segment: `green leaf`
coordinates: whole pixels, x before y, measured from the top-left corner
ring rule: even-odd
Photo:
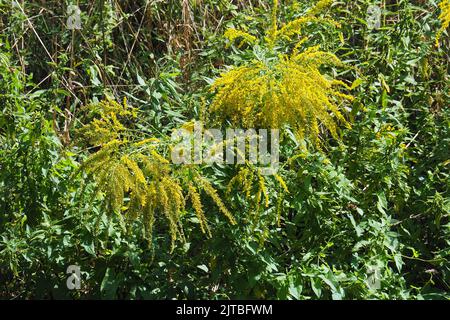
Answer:
[[[298,300],[300,299],[301,291],[302,291],[302,287],[296,286],[295,284],[291,283],[288,289],[289,294],[295,299]]]
[[[385,208],[386,210],[387,208],[387,202],[386,197],[384,193],[385,192],[381,192],[377,194],[378,201],[377,204],[377,208],[382,214],[386,214]]]
[[[196,267],[202,270],[207,273],[209,272],[209,269],[206,265],[202,264],[203,265],[199,265]]]
[[[107,268],[106,272],[101,284],[100,289],[103,294],[105,298],[110,299],[116,298],[117,296],[117,289],[124,279],[124,274],[122,273],[116,274],[113,269],[109,268]]]
[[[321,288],[321,281],[319,279],[311,277],[313,278],[309,279],[311,280],[311,286],[313,291],[317,297],[318,298],[322,297],[321,296],[322,291]]]
[[[140,85],[146,87],[147,85],[144,79],[138,74],[136,75],[137,79],[137,80],[139,84]]]

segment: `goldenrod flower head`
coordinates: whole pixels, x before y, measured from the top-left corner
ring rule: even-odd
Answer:
[[[319,67],[324,64],[341,65],[340,60],[331,53],[320,51],[318,47],[312,47],[300,53],[289,56],[281,56],[273,62],[254,61],[244,66],[235,68],[221,75],[212,86],[216,94],[209,111],[224,120],[230,120],[233,124],[247,128],[282,128],[287,125],[294,129],[297,135],[301,138],[308,136],[317,142],[319,137],[319,123],[330,131],[333,137],[337,138],[337,122],[347,124],[340,110],[340,104],[346,100],[351,100],[352,96],[341,93],[340,88],[349,88],[344,83],[328,78],[319,71]]]
[[[316,15],[320,13],[324,10],[329,7],[333,4],[334,0],[321,0],[317,2],[315,6],[308,11],[308,15]]]
[[[211,232],[206,219],[201,202],[200,197],[200,195],[198,191],[193,184],[189,184],[188,189],[190,190],[189,191],[188,195],[191,200],[193,208],[199,221],[202,232],[206,234],[211,237]]]
[[[153,137],[143,139],[138,137],[121,120],[137,117],[136,111],[128,106],[125,99],[122,105],[114,101],[107,100],[83,107],[88,113],[93,115],[91,122],[83,126],[79,131],[92,144],[101,148],[93,154],[82,164],[79,171],[83,171],[94,178],[98,188],[105,196],[108,211],[116,214],[124,228],[126,226],[121,214],[129,220],[140,219],[144,225],[147,238],[151,242],[154,222],[158,214],[165,218],[169,228],[172,251],[176,240],[184,240],[182,221],[183,214],[186,210],[185,191],[199,220],[201,231],[211,237],[211,232],[202,208],[200,193],[197,188],[203,190],[213,201],[232,224],[236,223],[235,219],[225,206],[217,192],[210,183],[199,174],[194,168],[190,168],[188,172],[193,171],[194,178],[192,182],[191,174],[187,174],[185,168],[175,169],[161,151],[162,140]],[[194,122],[190,122],[188,126],[193,126]]]
[[[246,32],[232,28],[229,29],[227,29],[223,36],[229,40],[229,44],[227,44],[227,47],[231,45],[236,39],[241,39],[241,41],[238,47],[241,47],[244,43],[253,44],[256,42],[257,38],[254,36]]]
[[[95,145],[101,145],[117,139],[121,139],[121,136],[126,130],[122,123],[122,119],[131,119],[136,117],[136,110],[128,105],[125,98],[123,105],[113,100],[103,100],[103,101],[85,106],[82,110],[83,111],[88,113],[87,117],[93,117],[92,121],[78,131],[83,138],[90,144]]]
[[[439,46],[439,40],[441,36],[445,29],[447,29],[450,24],[450,0],[443,0],[439,5],[441,12],[439,18],[442,24],[441,28],[438,31],[436,37],[436,46]]]
[[[268,58],[257,58],[239,67],[235,67],[221,75],[211,86],[211,90],[216,93],[208,112],[223,121],[231,121],[233,125],[248,128],[266,128],[281,129],[286,126],[291,127],[299,138],[310,137],[317,145],[319,138],[321,125],[329,131],[337,139],[337,123],[349,126],[341,112],[342,106],[345,102],[353,99],[352,95],[346,94],[341,89],[352,89],[341,81],[329,78],[318,69],[324,65],[344,66],[342,62],[332,53],[321,51],[318,46],[308,48],[302,51],[300,47],[307,39],[301,39],[290,55],[281,54],[277,56],[274,48],[276,42],[284,40],[292,40],[293,36],[301,34],[303,26],[309,23],[324,22],[339,26],[334,20],[315,16],[334,1],[328,0],[321,0],[304,16],[294,20],[279,28],[277,24],[277,9],[278,1],[274,0],[272,14],[272,23],[266,34],[265,43],[267,49]],[[229,38],[248,35],[233,29],[226,32]]]

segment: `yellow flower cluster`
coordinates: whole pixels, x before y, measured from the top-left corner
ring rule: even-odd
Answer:
[[[235,68],[221,75],[212,86],[212,90],[216,91],[216,95],[210,107],[211,114],[220,114],[221,118],[230,120],[233,124],[242,126],[246,128],[276,128],[280,129],[287,125],[291,127],[301,140],[307,135],[318,143],[320,131],[319,124],[324,125],[336,139],[337,137],[337,121],[348,124],[341,113],[339,105],[343,100],[352,100],[352,97],[338,90],[343,87],[349,89],[343,82],[329,79],[320,73],[319,68],[322,64],[329,64],[340,65],[339,59],[331,53],[321,51],[315,46],[305,51],[291,56],[282,56],[274,63],[268,64],[261,62],[254,62],[242,67]]]
[[[115,101],[109,100],[105,100],[98,103],[86,106],[80,111],[87,113],[85,118],[92,119],[92,121],[78,130],[78,134],[84,138],[88,144],[96,146],[104,144],[116,139],[120,139],[122,135],[126,132],[126,128],[122,125],[122,121],[126,119],[131,119],[136,117],[136,110],[127,104],[127,100],[125,98],[122,104]]]
[[[156,152],[152,143],[139,150],[126,151],[130,149],[130,144],[116,139],[104,145],[98,152],[91,155],[83,164],[81,169],[89,175],[93,176],[100,191],[104,193],[109,212],[113,212],[122,220],[122,213],[126,213],[128,220],[133,220],[139,217],[143,217],[147,236],[151,239],[151,231],[155,220],[154,215],[156,211],[161,212],[167,219],[173,243],[179,238],[183,239],[183,233],[180,224],[180,217],[185,205],[184,197],[178,180],[170,175],[171,169],[167,161],[161,161],[162,156],[155,157]]]
[[[227,47],[237,39],[241,39],[240,43],[239,43],[238,47],[241,47],[244,43],[252,44],[256,42],[256,37],[246,32],[232,28],[229,29],[228,28],[223,36],[229,40],[229,42],[227,45]]]
[[[343,82],[325,76],[319,69],[324,65],[343,66],[342,62],[333,53],[321,51],[318,46],[310,47],[300,53],[300,46],[306,39],[302,39],[290,55],[280,54],[278,58],[254,61],[250,61],[245,65],[233,68],[223,74],[213,83],[211,90],[216,94],[209,108],[210,115],[215,116],[222,121],[229,120],[235,125],[247,128],[265,128],[282,129],[289,125],[300,139],[309,138],[318,144],[322,126],[328,130],[334,138],[338,138],[337,129],[337,122],[349,126],[341,112],[342,105],[353,99],[352,95],[344,94],[342,89],[352,89]],[[278,2],[275,0],[272,15],[272,25],[268,30],[266,38],[267,46],[271,49],[276,41],[291,37],[301,32],[301,26],[309,22],[328,21],[336,25],[332,20],[320,18],[314,16],[334,1],[320,0],[306,15],[295,20],[278,29],[276,20]]]
[[[294,35],[298,35],[302,33],[302,27],[307,24],[312,22],[313,23],[327,23],[339,27],[340,25],[336,22],[330,19],[312,16],[306,15],[308,16],[301,17],[297,19],[290,22],[281,28],[280,30],[276,32],[276,39],[284,39],[291,40]]]
[[[265,45],[270,48],[273,48],[276,42],[280,40],[292,40],[293,35],[298,35],[302,33],[302,28],[309,23],[321,23],[330,24],[339,27],[340,24],[330,19],[319,17],[316,16],[330,6],[335,0],[321,0],[307,12],[305,16],[296,19],[279,28],[277,20],[279,0],[273,0],[273,3],[271,17],[271,24],[266,33],[264,46]],[[258,39],[254,36],[244,31],[231,28],[225,31],[224,37],[229,40],[227,47],[237,39],[242,39],[238,45],[240,48],[244,43],[251,44],[255,44]]]
[[[390,125],[386,125],[381,128],[380,129],[376,134],[376,138],[379,139],[380,139],[384,136],[395,136],[395,134],[392,134],[396,129]]]
[[[302,33],[303,26],[309,23],[325,23],[334,25],[339,27],[339,24],[334,21],[330,19],[325,18],[317,17],[317,15],[330,6],[335,0],[321,0],[307,12],[305,16],[300,17],[288,23],[279,29],[277,21],[278,7],[278,0],[274,0],[273,5],[271,19],[271,25],[267,32],[265,39],[266,43],[269,48],[273,48],[275,44],[278,40],[291,40],[292,36],[297,35]]]
[[[441,36],[445,29],[447,29],[450,24],[450,0],[443,0],[439,5],[441,12],[439,18],[441,21],[442,25],[438,32],[436,36],[436,46],[439,46],[439,40]]]
[[[268,176],[263,176],[258,169],[248,164],[242,167],[236,175],[229,181],[227,188],[227,194],[231,194],[234,187],[240,188],[248,202],[253,203],[253,212],[257,217],[262,207],[268,208],[270,204],[270,200],[269,193],[267,189],[267,182]],[[274,175],[275,180],[280,187],[280,192],[289,193],[288,187],[282,177],[277,174]],[[278,197],[282,197],[280,193]],[[276,212],[279,212],[278,207]]]
[[[206,220],[200,198],[200,195],[197,189],[193,184],[189,184],[188,189],[189,187],[189,191],[188,196],[191,199],[192,205],[199,221],[201,229],[203,233],[207,233],[210,237],[211,236],[211,232]]]
[[[125,103],[121,105],[112,101],[103,101],[97,104],[88,105],[84,108],[96,116],[79,131],[92,143],[102,147],[85,160],[79,170],[84,172],[95,179],[98,189],[104,196],[108,211],[117,215],[125,228],[126,220],[131,221],[139,218],[144,225],[146,235],[150,242],[154,223],[158,214],[165,217],[169,227],[173,249],[176,239],[184,240],[184,236],[181,218],[187,210],[186,200],[190,198],[194,212],[198,218],[202,232],[211,237],[211,233],[201,203],[200,191],[204,191],[213,201],[231,223],[236,224],[234,217],[228,210],[213,186],[192,167],[174,167],[159,151],[162,147],[162,142],[155,138],[135,139],[133,132],[117,119],[129,116],[135,116],[135,111],[129,113]],[[103,137],[98,136],[99,133],[108,133]],[[187,197],[183,192],[187,189]]]

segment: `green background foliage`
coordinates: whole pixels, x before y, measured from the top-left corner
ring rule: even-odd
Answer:
[[[344,110],[352,128],[342,128],[338,142],[322,129],[320,150],[287,133],[281,147],[281,175],[289,190],[287,194],[273,178],[266,181],[270,204],[255,215],[251,213],[252,203],[238,185],[227,193],[227,185],[239,171],[239,166],[200,165],[197,169],[213,186],[238,223],[233,225],[223,217],[214,201],[205,197],[201,203],[211,231],[211,238],[202,233],[194,208],[188,203],[181,215],[185,241],[177,241],[172,251],[168,224],[157,216],[150,244],[145,234],[145,221],[131,220],[124,229],[122,220],[106,210],[104,194],[98,192],[96,182],[79,169],[82,163],[100,147],[86,144],[77,133],[92,120],[81,108],[104,99],[124,100],[139,111],[139,116],[127,125],[137,141],[151,136],[164,139],[188,120],[202,118],[203,108],[215,97],[208,87],[228,66],[239,66],[261,55],[265,48],[230,43],[222,36],[228,28],[242,29],[259,38],[269,26],[272,0],[77,1],[81,9],[82,30],[68,30],[66,25],[68,1],[19,1],[20,7],[10,5],[12,1],[0,1],[0,298],[87,299],[91,298],[128,299],[450,299],[450,210],[449,173],[450,117],[449,34],[445,30],[436,48],[435,36],[440,27],[438,1],[370,0],[337,1],[323,13],[342,24],[340,28],[321,23],[306,25],[307,46],[321,45],[321,49],[339,57],[349,68],[327,67],[322,71],[351,85],[357,78],[358,84],[351,93],[355,98]],[[279,25],[302,16],[316,2],[286,0],[279,3]],[[66,286],[68,265],[79,265],[82,272],[82,289],[70,292]],[[381,28],[368,29],[365,12],[371,3],[382,7]],[[374,267],[379,270],[380,286],[377,290],[367,284],[368,272]],[[276,50],[289,54],[295,40]]]

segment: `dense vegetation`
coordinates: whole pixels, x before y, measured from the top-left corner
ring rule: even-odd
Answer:
[[[450,141],[450,39],[449,34],[450,4],[448,0],[319,1],[271,0],[122,0],[79,1],[81,29],[69,29],[72,1],[0,1],[0,298],[239,299],[450,299],[450,195],[449,191]],[[263,175],[251,162],[233,165],[207,164],[176,165],[171,162],[172,132],[178,128],[190,129],[200,120],[209,128],[281,128],[280,170],[274,175]],[[82,290],[68,290],[66,269],[71,265],[81,266]],[[380,26],[370,26],[369,5],[381,7]],[[379,285],[373,287],[368,280],[375,269]]]

